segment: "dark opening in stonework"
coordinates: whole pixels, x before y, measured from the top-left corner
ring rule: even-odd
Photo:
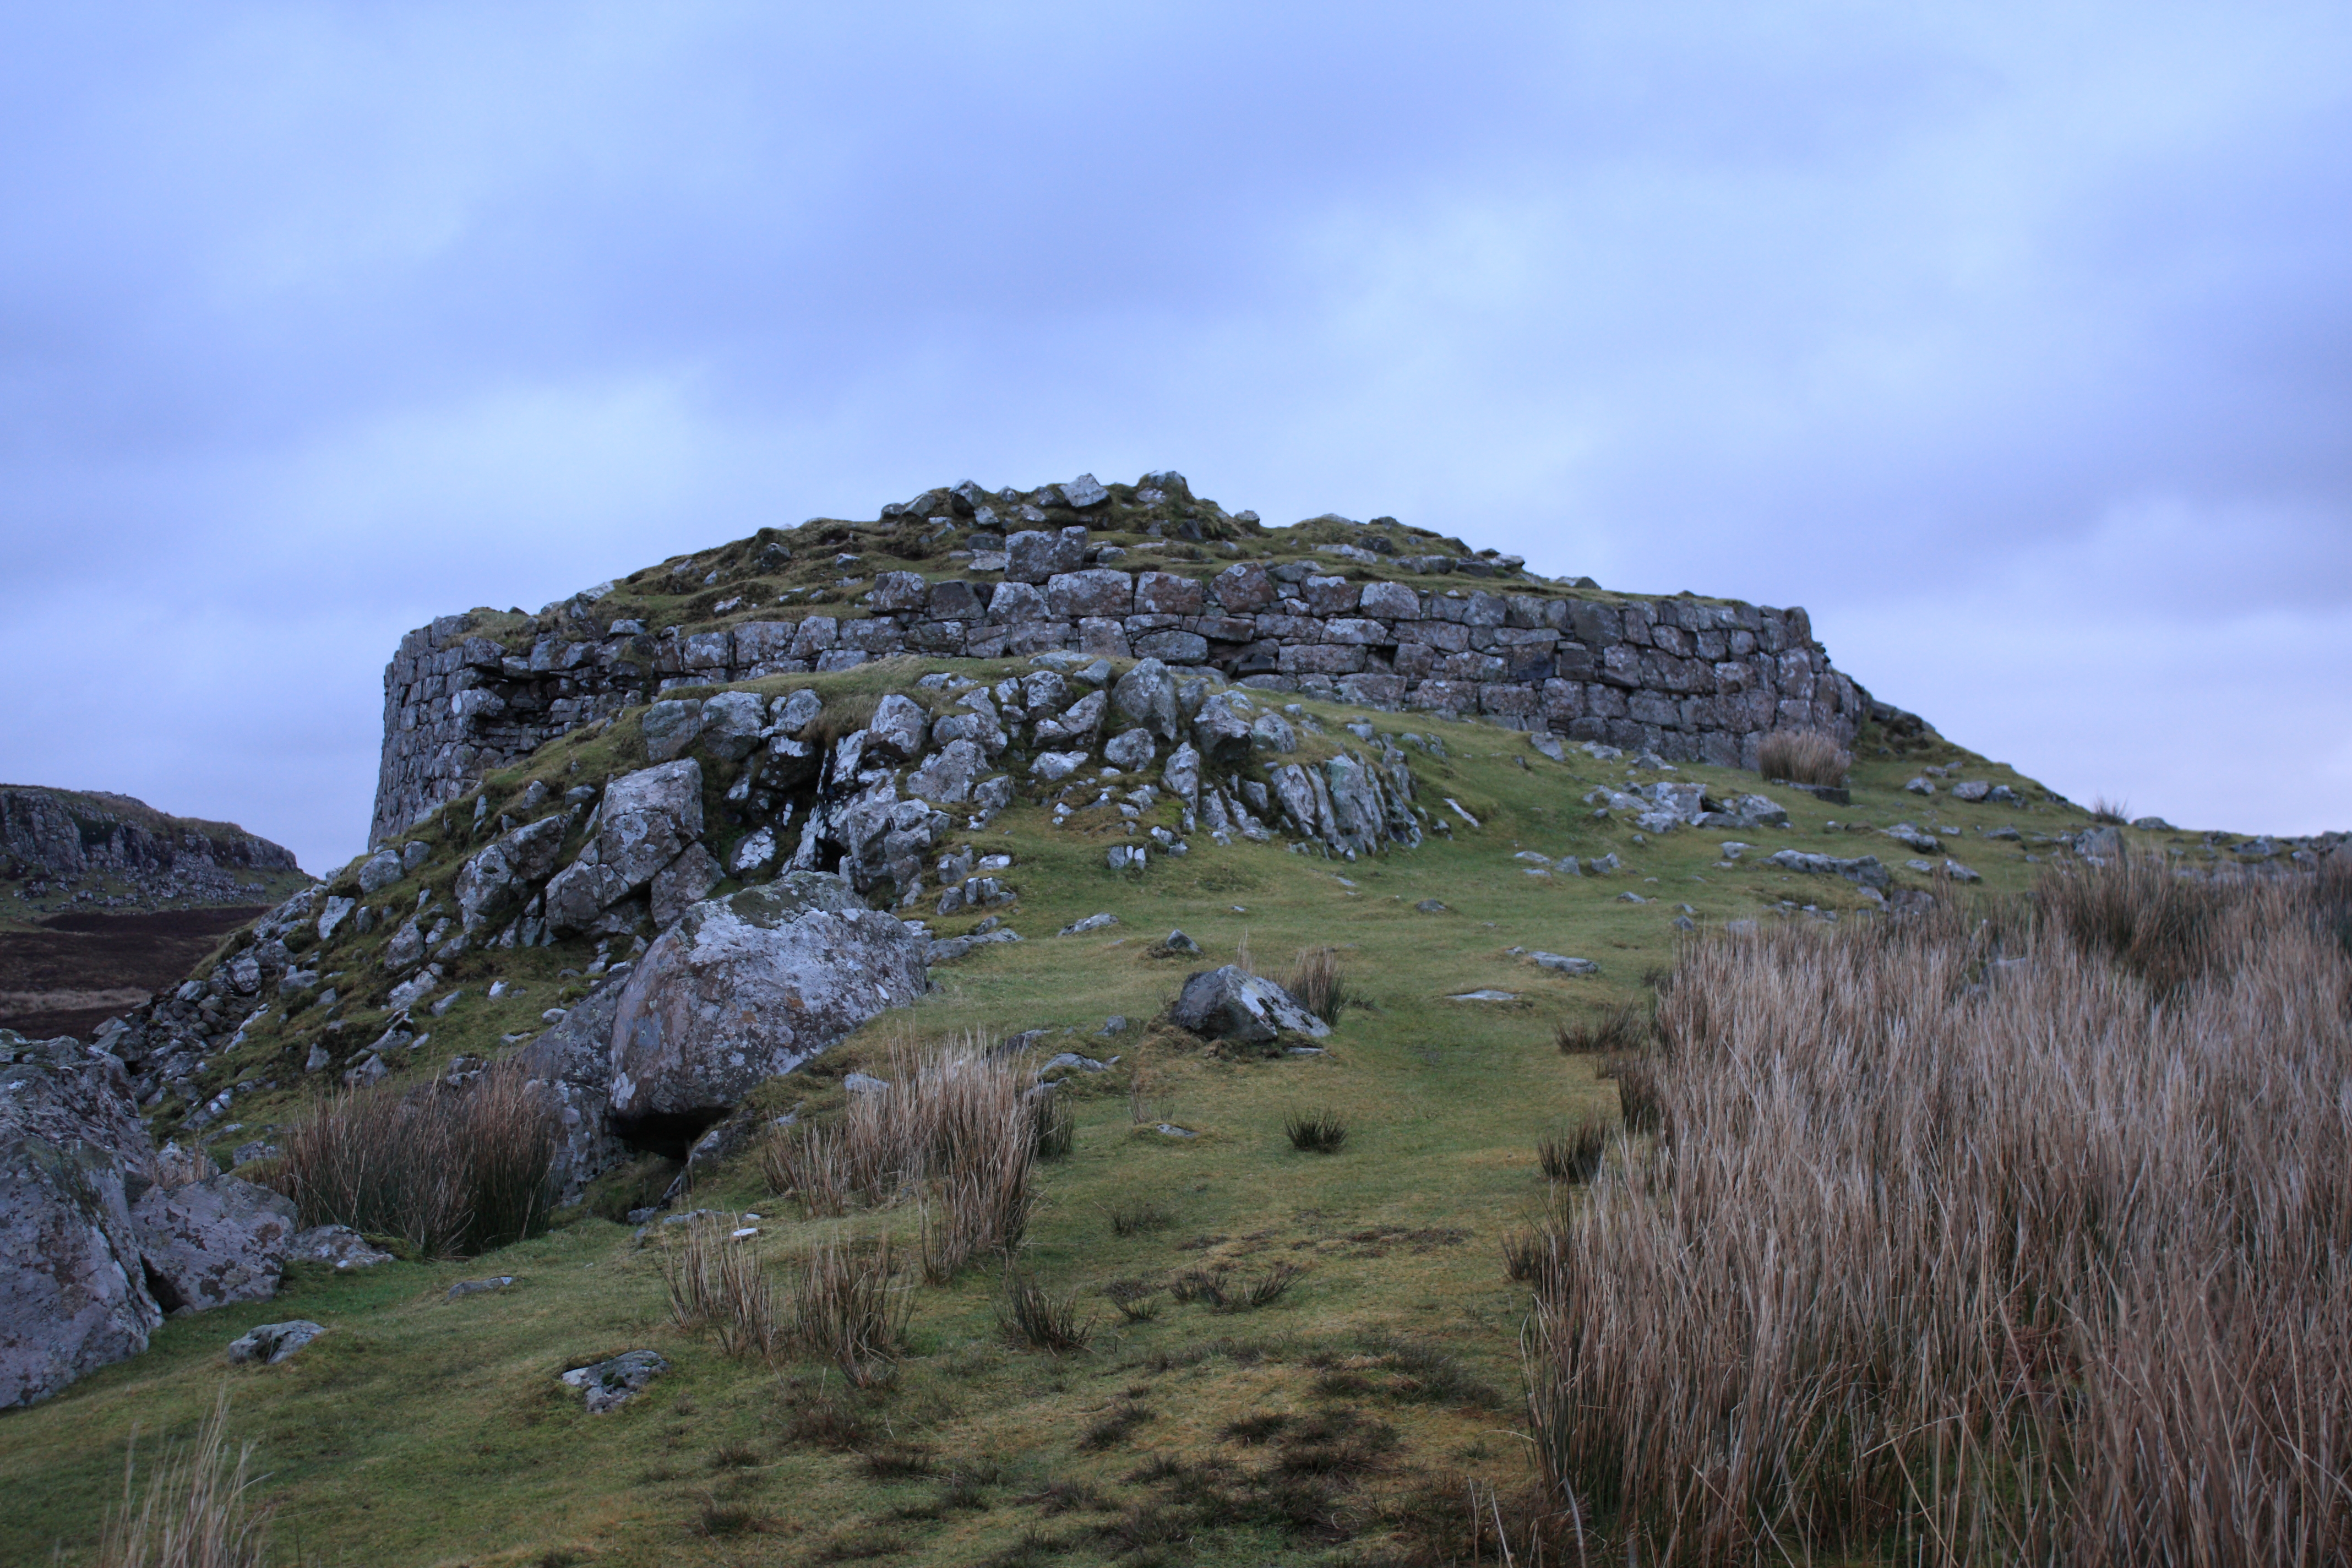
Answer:
[[[718,1107],[678,1112],[652,1112],[635,1118],[616,1119],[610,1124],[615,1136],[634,1152],[655,1154],[668,1160],[684,1161],[695,1142],[727,1114],[727,1108]]]

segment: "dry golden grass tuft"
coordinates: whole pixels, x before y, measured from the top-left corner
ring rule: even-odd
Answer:
[[[1780,730],[1767,734],[1759,744],[1759,771],[1766,779],[1784,779],[1801,784],[1835,787],[1845,784],[1853,760],[1828,734],[1810,730]]]
[[[922,1270],[933,1283],[944,1283],[979,1257],[1009,1250],[1024,1237],[1034,1206],[1035,1163],[1066,1152],[1074,1131],[1068,1111],[1054,1091],[1038,1087],[1020,1060],[999,1054],[985,1037],[969,1036],[930,1055],[906,1045],[893,1048],[884,1068],[887,1088],[856,1095],[835,1123],[772,1129],[759,1148],[759,1163],[772,1192],[795,1198],[812,1216],[839,1215],[854,1205],[880,1206],[909,1194],[922,1202]]]
[[[2157,867],[2120,864],[2041,889],[2042,920],[1993,920],[1949,903],[1895,922],[1776,928],[1689,946],[1659,1015],[1665,1045],[1654,1065],[1663,1138],[1515,1247],[1509,1267],[1539,1285],[1528,1356],[1534,1436],[1548,1487],[1607,1553],[1664,1563],[1858,1556],[1911,1561],[2323,1564],[2352,1558],[2352,963],[2309,882],[2182,879]]]
[[[1343,1008],[1352,1001],[1337,950],[1327,945],[1300,950],[1290,971],[1279,981],[1285,990],[1307,1011],[1328,1024],[1336,1024]]]
[[[362,1233],[399,1237],[418,1252],[432,1256],[471,1256],[543,1231],[555,1195],[549,1176],[560,1133],[549,1104],[514,1067],[502,1067],[459,1089],[437,1081],[415,1091],[380,1086],[329,1096],[287,1135],[285,1154],[271,1172],[274,1185],[297,1204],[303,1225],[341,1224]]]
[[[261,1568],[269,1561],[268,1542],[271,1509],[256,1505],[248,1495],[257,1479],[247,1475],[253,1446],[245,1445],[231,1462],[226,1434],[229,1401],[226,1384],[222,1385],[211,1414],[190,1443],[175,1447],[167,1445],[152,1467],[143,1495],[136,1486],[136,1433],[126,1454],[120,1509],[110,1512],[98,1549],[97,1568]]]

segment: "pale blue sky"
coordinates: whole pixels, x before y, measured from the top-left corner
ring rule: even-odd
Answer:
[[[542,602],[667,554],[820,513],[863,515],[938,482],[1020,483],[1181,468],[1203,492],[1270,519],[1388,513],[1613,585],[1805,605],[1841,668],[1948,733],[2084,799],[2101,792],[2192,826],[2303,832],[2352,825],[2352,14],[2340,5],[6,5],[0,18],[0,510],[11,584],[0,779],[126,790],[168,810],[238,819],[325,869],[362,847],[373,783],[383,663],[401,631],[449,608]]]

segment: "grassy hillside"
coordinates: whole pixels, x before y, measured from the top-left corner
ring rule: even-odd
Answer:
[[[1684,933],[1742,918],[1853,919],[1871,903],[1850,883],[1762,865],[1780,847],[1880,857],[1900,889],[1932,885],[1878,829],[1904,820],[1933,832],[1995,892],[2023,889],[2051,835],[2080,831],[2088,814],[1930,735],[1904,752],[1866,731],[1846,806],[1706,767],[1642,772],[1571,749],[1556,763],[1512,731],[1300,702],[1332,734],[1349,720],[1438,740],[1444,757],[1409,747],[1423,803],[1452,827],[1418,849],[1349,864],[1194,834],[1190,855],[1135,875],[1105,869],[1100,839],[1019,802],[973,844],[1013,858],[1011,925],[1025,938],[934,969],[935,992],[760,1093],[763,1103],[825,1116],[852,1067],[883,1070],[892,1047],[1045,1028],[1047,1045],[1118,1062],[1075,1079],[1076,1150],[1044,1168],[1045,1205],[1020,1261],[1097,1321],[1088,1349],[1057,1356],[1019,1347],[997,1323],[998,1279],[982,1269],[940,1289],[910,1280],[912,1351],[887,1390],[849,1391],[829,1368],[737,1360],[669,1323],[655,1247],[615,1219],[624,1173],[547,1236],[467,1262],[401,1261],[359,1276],[294,1278],[278,1300],[168,1322],[149,1352],[0,1421],[0,1468],[44,1479],[0,1517],[0,1557],[87,1562],[132,1430],[190,1429],[226,1379],[287,1547],[315,1563],[1441,1561],[1470,1552],[1473,1510],[1528,1476],[1518,1337],[1529,1295],[1504,1276],[1502,1239],[1545,1199],[1534,1143],[1582,1108],[1614,1106],[1615,1086],[1554,1046],[1554,1029],[1642,1000]],[[1318,1055],[1242,1059],[1153,1024],[1189,972],[1248,955],[1266,973],[1316,944],[1339,946],[1354,1005]],[[465,953],[447,978],[467,992],[400,1071],[417,1080],[464,1056],[493,1056],[583,986],[589,945]],[[295,1118],[318,1087],[298,1066],[328,1021],[300,1015],[262,1022],[207,1080],[254,1086],[210,1137],[220,1152]],[[1590,788],[1664,777],[1769,794],[1790,812],[1789,827],[1644,837],[1582,802]],[[702,1184],[694,1205],[760,1214],[758,1247],[781,1261],[829,1233],[914,1238],[908,1207],[812,1221],[768,1194],[749,1157]],[[642,757],[633,719],[565,739],[483,785],[492,811],[539,779],[559,791]],[[618,1413],[591,1418],[557,1373],[642,1345],[676,1367]],[[1170,1299],[1170,1280],[1224,1265],[1244,1280],[1281,1260],[1305,1270],[1271,1306],[1226,1313]],[[229,1369],[222,1348],[250,1325],[300,1316],[331,1331],[286,1366]],[[386,1024],[366,946],[335,949],[342,1038],[372,1039]],[[757,683],[847,697],[940,668],[992,679],[1013,665],[932,661]],[[1902,791],[1927,763],[2013,786],[2028,805],[1969,805]],[[431,887],[444,904],[467,845],[426,832],[435,858],[380,899],[405,905]],[[1282,1132],[1286,1112],[1329,1108],[1349,1129],[1338,1154],[1297,1152]],[[1531,877],[1519,851],[1621,859],[1612,877]],[[1125,1280],[1159,1292],[1156,1319],[1126,1322],[1103,1292]],[[1514,949],[1593,958],[1597,976],[1558,975]],[[513,1288],[446,1301],[453,1281],[500,1273]],[[1172,927],[1202,944],[1198,958],[1151,951]],[[1053,933],[1101,910],[1120,923],[1077,938]],[[1149,1208],[1165,1222],[1118,1236],[1110,1216]],[[1199,1134],[1177,1139],[1135,1122],[1136,1109]],[[2151,841],[2198,857],[2206,846],[2174,835]],[[521,995],[488,1000],[492,979],[520,983]],[[1721,858],[1727,837],[1753,846],[1737,864]]]

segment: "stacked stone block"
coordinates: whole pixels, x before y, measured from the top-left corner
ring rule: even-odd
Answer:
[[[1355,581],[1296,563],[1236,563],[1206,580],[1175,572],[1085,566],[1084,529],[1013,535],[1003,578],[931,581],[912,572],[881,572],[856,609],[646,633],[633,620],[601,621],[576,601],[567,627],[515,650],[478,634],[472,616],[445,617],[407,636],[386,672],[385,738],[372,837],[378,842],[549,740],[675,687],[839,669],[893,655],[999,659],[1059,649],[1208,668],[1253,686],[1325,696],[1371,708],[1487,719],[1501,725],[1652,750],[1671,760],[1754,767],[1761,734],[1777,728],[1817,728],[1850,743],[1870,700],[1812,639],[1806,612],[1687,597],[1603,599]]]

